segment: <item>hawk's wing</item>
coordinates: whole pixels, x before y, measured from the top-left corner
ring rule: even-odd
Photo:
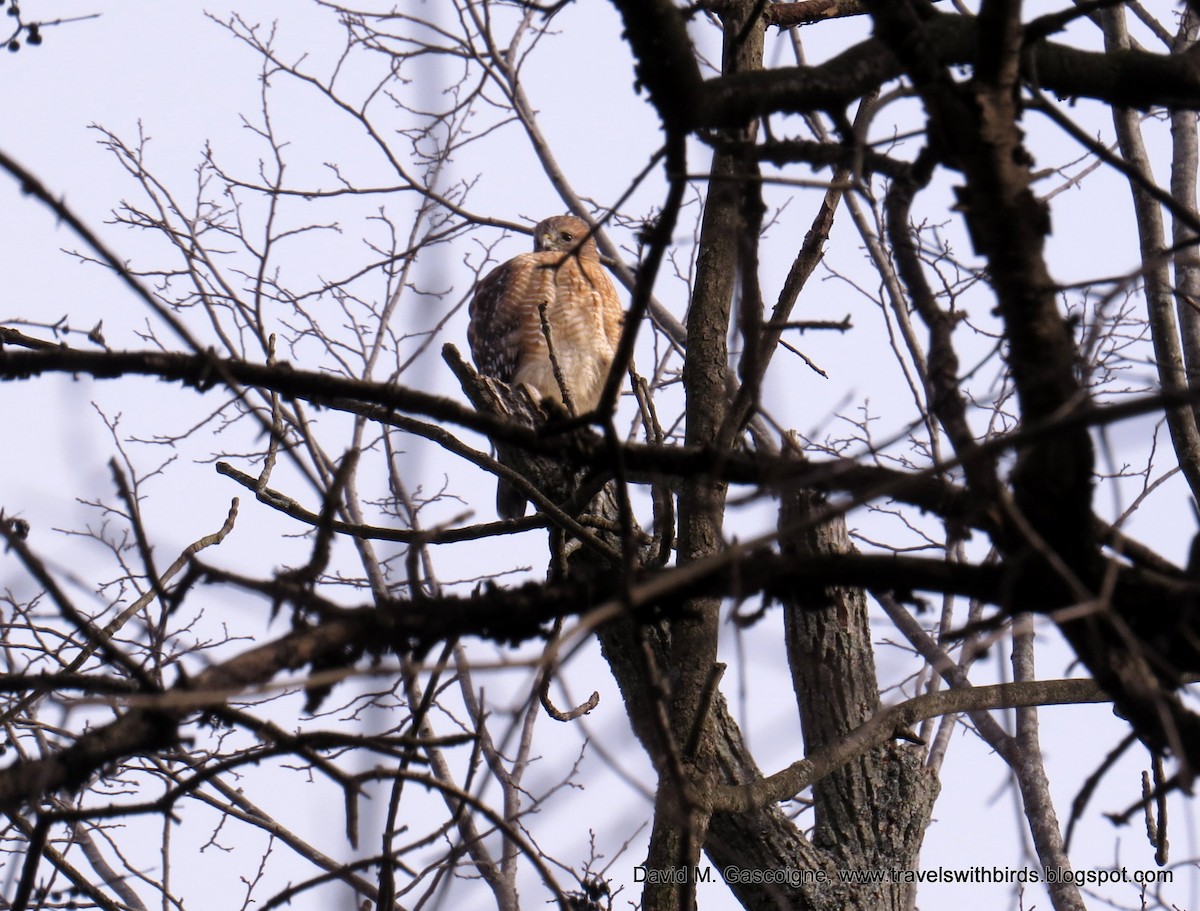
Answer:
[[[550,280],[546,270],[538,268],[539,254],[529,253],[517,256],[495,268],[479,282],[469,307],[468,339],[473,360],[479,373],[511,384],[528,346],[529,316],[531,309],[536,318],[539,298],[545,298],[543,286]]]
[[[587,261],[582,263],[582,270],[593,291],[602,329],[610,349],[610,360],[619,342],[624,322],[625,312],[613,283],[603,265],[598,262]]]

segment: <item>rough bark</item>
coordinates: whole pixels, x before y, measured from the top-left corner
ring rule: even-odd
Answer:
[[[816,782],[812,789],[815,811],[813,843],[844,869],[914,869],[939,786],[934,772],[923,765],[923,749],[912,744],[898,741],[869,751]],[[784,604],[785,634],[790,669],[808,755],[839,740],[879,710],[879,696],[865,592],[858,587],[798,588]],[[784,499],[780,513],[781,545],[785,554],[801,557],[853,553],[843,517],[824,522],[813,521],[825,505],[823,496],[801,489]],[[846,899],[848,908],[901,910],[908,907],[913,887],[897,882],[876,884],[853,891]]]
[[[667,694],[667,727],[670,755],[654,757],[659,778],[647,866],[660,870],[695,869],[706,838],[710,813],[701,797],[717,782],[713,739],[707,735],[713,695],[720,673],[716,660],[721,599],[701,596],[691,601],[671,624],[664,675]],[[703,445],[719,442],[728,409],[727,390],[729,384],[727,340],[734,287],[747,235],[744,195],[759,188],[747,185],[747,169],[757,168],[726,152],[717,152],[712,165],[713,174],[702,223],[696,277],[686,323],[688,335],[683,371],[686,444]],[[686,480],[679,494],[678,563],[683,566],[716,553],[723,547],[722,529],[727,485],[718,479],[700,475]],[[761,68],[764,25],[758,15],[758,0],[738,0],[723,6],[723,72],[743,72]],[[647,911],[691,908],[695,903],[695,882],[647,882],[641,906]],[[757,243],[757,230],[748,235]]]

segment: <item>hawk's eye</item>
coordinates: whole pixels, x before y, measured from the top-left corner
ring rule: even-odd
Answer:
[[[565,231],[561,233],[561,239],[564,241],[569,242],[573,240],[573,235],[569,232]]]

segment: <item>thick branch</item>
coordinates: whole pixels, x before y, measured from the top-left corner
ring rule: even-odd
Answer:
[[[906,730],[924,720],[948,714],[1014,707],[1107,702],[1108,698],[1096,683],[1088,679],[1065,679],[1061,680],[1012,683],[950,689],[924,694],[880,711],[840,740],[774,774],[742,786],[721,786],[713,798],[715,807],[724,811],[741,812],[791,798],[855,757],[897,738],[897,732]]]
[[[726,75],[704,82],[701,108],[691,115],[696,126],[718,127],[736,125],[772,113],[806,113],[843,110],[852,102],[907,72],[886,43],[876,38],[862,42],[819,66],[779,68],[757,72]],[[1020,63],[1021,78],[1061,97],[1083,97],[1143,110],[1157,105],[1190,110],[1200,109],[1200,51],[1168,56],[1134,49],[1108,53],[1084,50],[1044,40],[1035,40],[1024,47]],[[930,66],[971,66],[978,58],[980,27],[977,18],[946,13],[932,13],[925,23]]]

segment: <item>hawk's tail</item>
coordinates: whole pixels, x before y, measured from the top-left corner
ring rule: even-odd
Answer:
[[[526,497],[504,479],[499,479],[497,484],[496,501],[496,510],[501,519],[514,519],[521,518],[526,514],[527,502]]]

